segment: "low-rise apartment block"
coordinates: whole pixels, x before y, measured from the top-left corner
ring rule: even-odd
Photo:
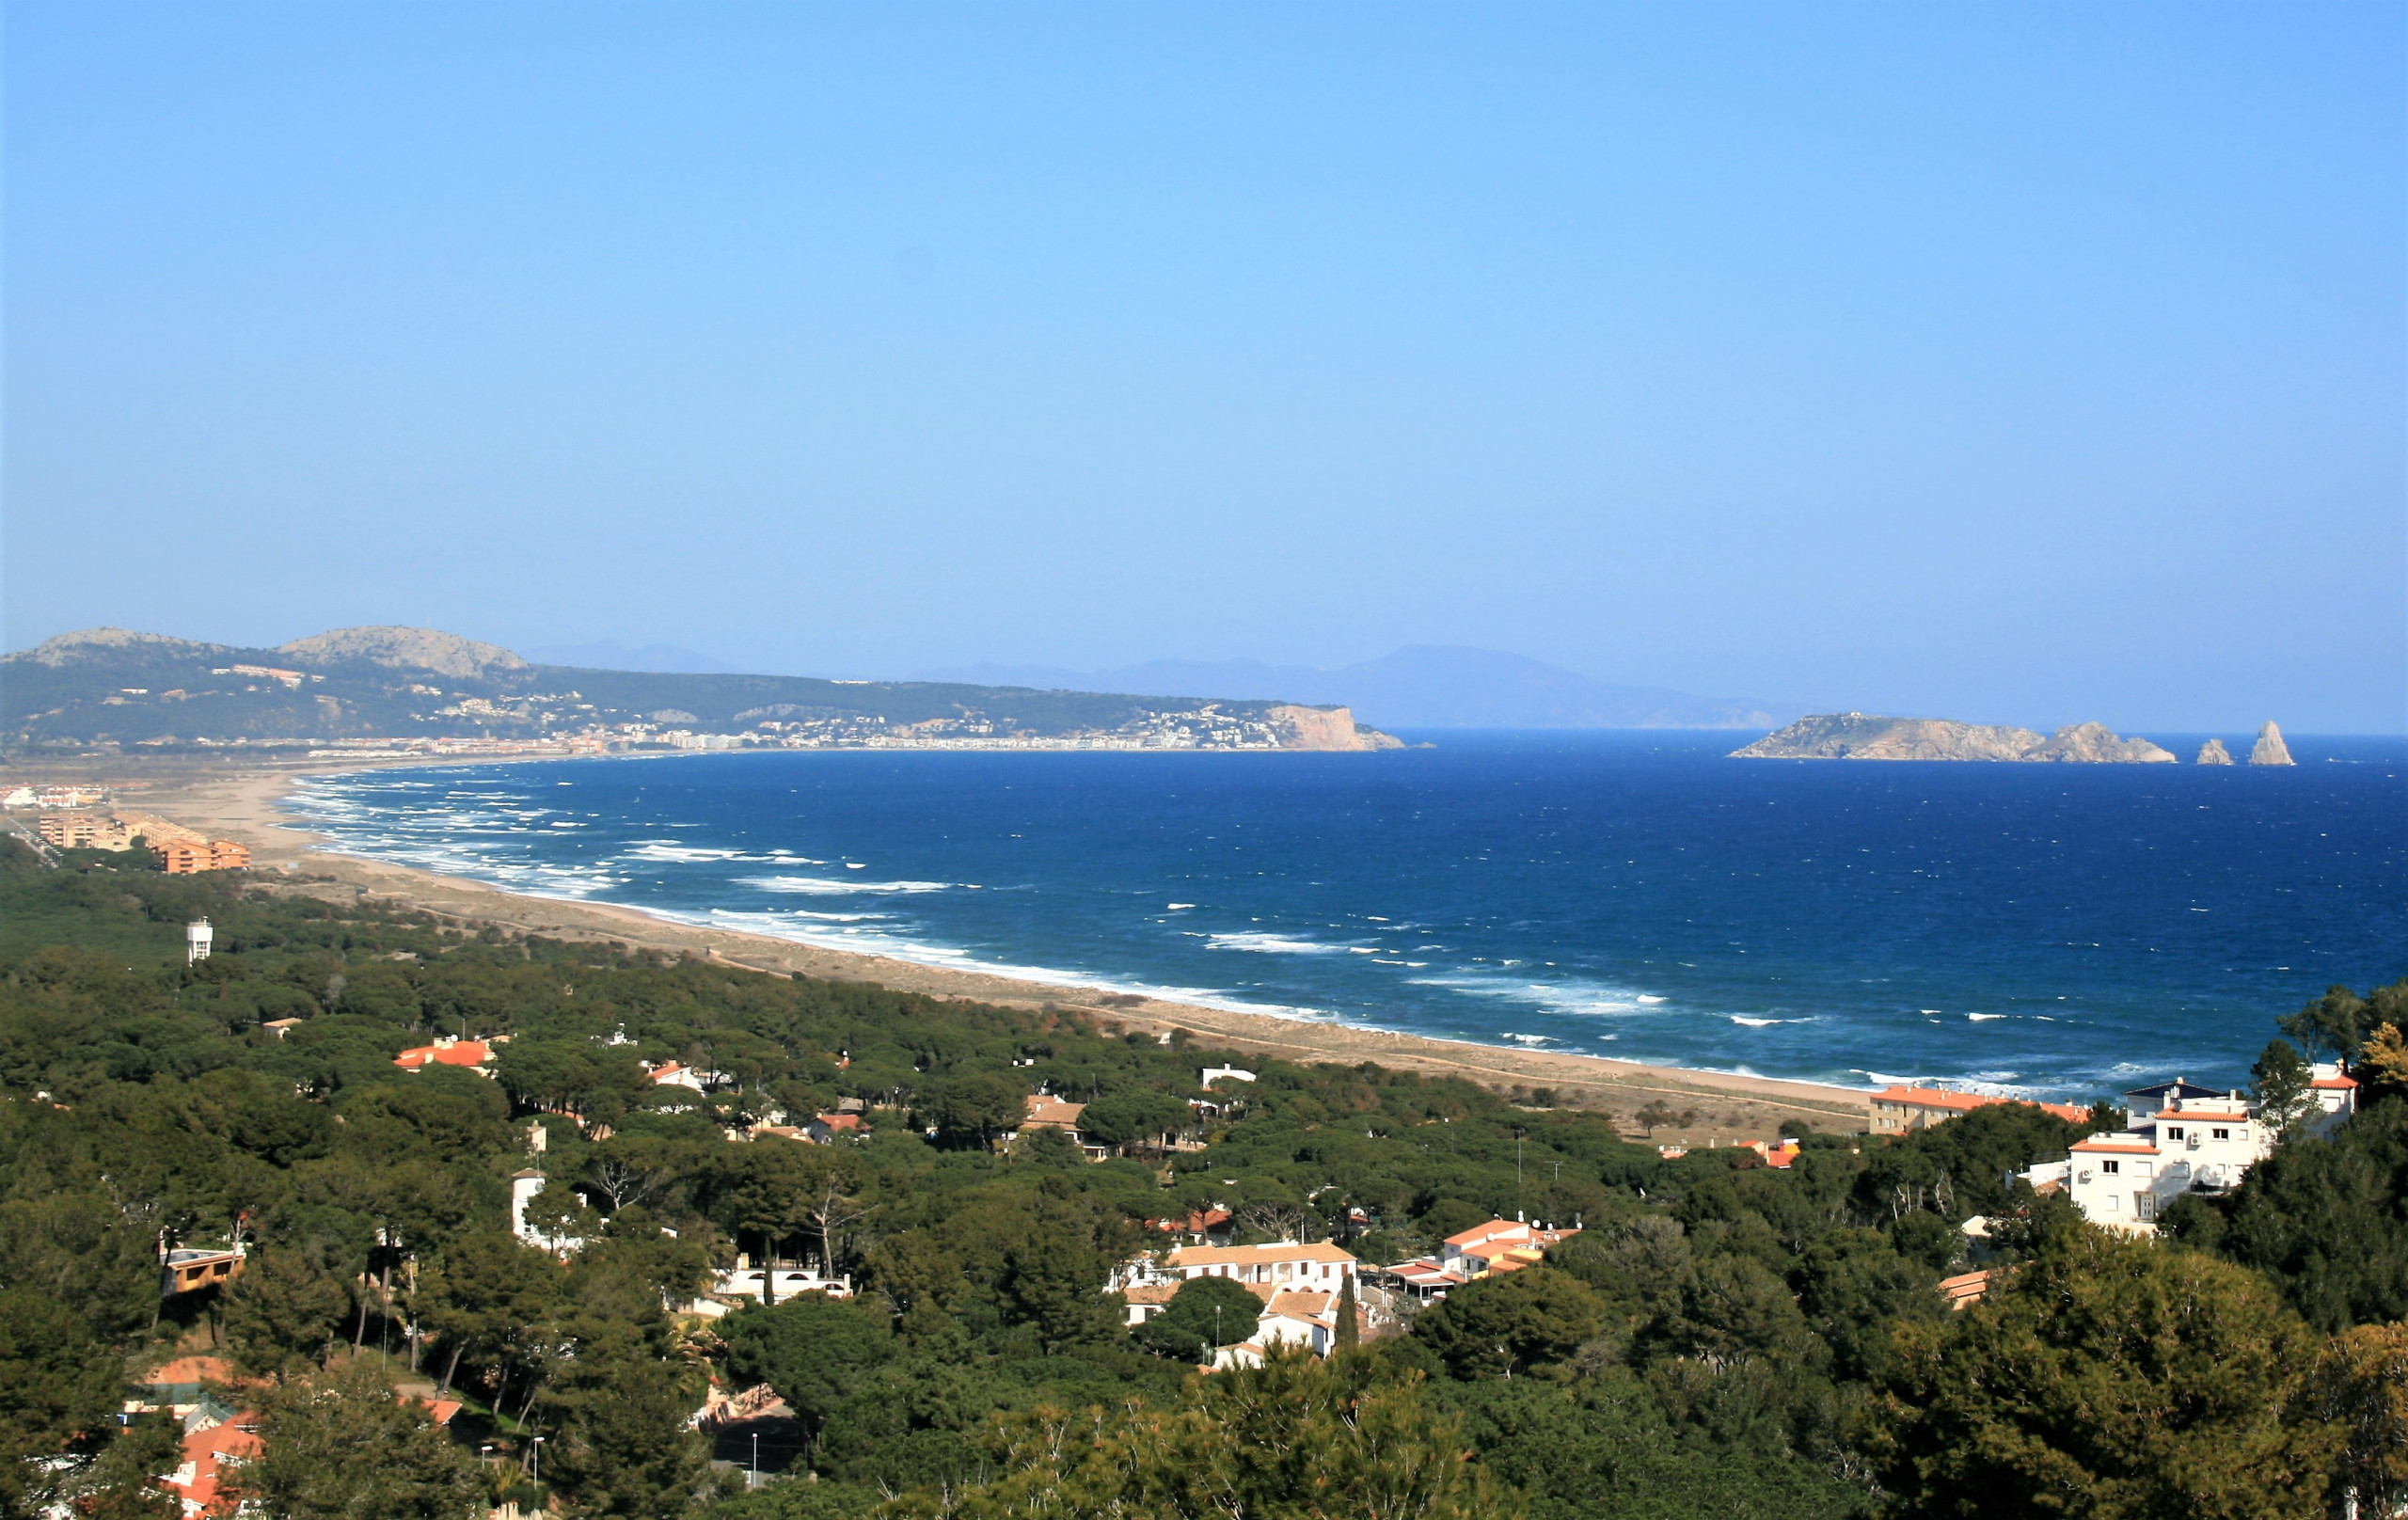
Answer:
[[[2128,1096],[2158,1096],[2162,1105],[2152,1112],[2138,1112],[2124,1131],[2095,1133],[2072,1147],[2069,1161],[2060,1164],[2067,1194],[2091,1223],[2135,1233],[2153,1233],[2163,1209],[2186,1191],[2223,1192],[2238,1186],[2252,1165],[2271,1153],[2281,1135],[2259,1103],[2237,1091],[2205,1092],[2179,1082]],[[2313,1068],[2314,1109],[2303,1122],[2307,1135],[2325,1135],[2354,1113],[2357,1084],[2336,1064]]]

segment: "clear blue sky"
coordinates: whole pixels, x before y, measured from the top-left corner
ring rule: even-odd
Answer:
[[[1091,667],[1168,656],[1340,664],[1418,641],[1512,649],[1610,679],[1898,712],[2173,729],[2399,730],[2408,722],[2408,124],[2400,5],[1349,6],[110,5],[12,2],[6,10],[6,638],[10,647],[100,622],[254,644],[359,622],[424,624],[512,644],[673,641],[758,668],[873,675],[989,658]]]

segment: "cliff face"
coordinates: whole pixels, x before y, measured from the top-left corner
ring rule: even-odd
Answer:
[[[2232,766],[2234,761],[2219,738],[2210,738],[2203,745],[2198,752],[2195,763],[2204,766]]]
[[[1349,707],[1313,707],[1286,704],[1269,708],[1265,717],[1282,728],[1286,748],[1323,751],[1366,751],[1402,748],[1402,742],[1391,736],[1357,723]]]
[[[2289,766],[2295,764],[2275,723],[2270,720],[2261,727],[2252,750],[2249,763],[2254,766]]]
[[[2144,739],[2124,740],[2099,723],[2073,724],[2048,737],[2020,727],[1974,725],[1955,720],[1891,718],[1851,713],[1810,717],[1732,753],[1741,758],[1988,761],[2092,763],[2160,763],[2175,761],[2175,755]]]
[[[2044,745],[2020,758],[2029,760],[2083,763],[2177,763],[2177,755],[2143,738],[2124,740],[2101,724],[2093,722],[2064,727]]]

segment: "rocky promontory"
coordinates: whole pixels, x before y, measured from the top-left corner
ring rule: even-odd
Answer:
[[[2144,738],[2123,739],[2099,722],[2070,725],[2049,736],[2020,727],[1977,725],[1950,720],[1905,719],[1851,713],[1811,716],[1732,753],[1740,758],[1987,761],[2090,763],[2175,763],[2176,755]]]
[[[2203,766],[2232,766],[2235,762],[2220,739],[2211,737],[2203,744],[2197,754],[2195,764]]]
[[[2269,720],[2261,727],[2252,750],[2249,764],[2253,766],[2291,766],[2295,763],[2275,722]]]

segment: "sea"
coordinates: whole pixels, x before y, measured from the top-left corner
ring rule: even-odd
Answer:
[[[2293,737],[2294,768],[1736,761],[1726,752],[1751,736],[1695,732],[1449,732],[1404,736],[1427,746],[1377,753],[769,751],[392,768],[309,778],[289,805],[336,850],[479,879],[517,893],[628,906],[669,919],[989,973],[1445,1038],[1856,1085],[1938,1079],[2008,1095],[2086,1100],[2166,1076],[2237,1086],[2285,1014],[2339,983],[2357,989],[2408,975],[2408,739]],[[2203,736],[2157,736],[2187,755]]]

